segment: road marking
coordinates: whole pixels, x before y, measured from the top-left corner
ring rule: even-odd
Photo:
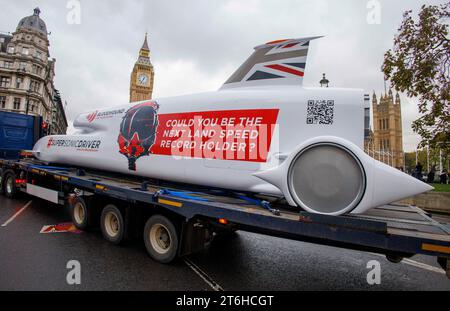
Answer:
[[[207,274],[203,271],[189,259],[185,258],[184,261],[189,268],[190,268],[201,278],[215,291],[224,291],[224,289]]]
[[[446,274],[446,273],[443,269],[423,263],[409,259],[405,258],[401,261],[401,263],[419,268],[430,271],[442,274]],[[371,253],[372,254],[378,256],[385,257],[385,256],[381,254]]]
[[[446,273],[443,269],[419,262],[409,259],[403,259],[403,261],[402,262],[406,264],[420,268],[442,274],[446,274]]]
[[[9,219],[4,223],[0,226],[5,227],[21,214],[24,210],[28,208],[32,203],[32,201],[30,201],[18,211]]]

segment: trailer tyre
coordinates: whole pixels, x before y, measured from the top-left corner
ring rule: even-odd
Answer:
[[[166,264],[172,262],[177,257],[178,247],[178,234],[175,225],[167,217],[160,215],[156,215],[149,218],[144,229],[144,242],[149,255],[155,260],[161,263],[165,263]]]
[[[74,224],[77,229],[84,231],[89,229],[91,221],[92,213],[90,209],[88,209],[87,205],[84,199],[80,197],[76,197],[74,202],[71,206],[70,212],[73,224]]]
[[[16,177],[14,173],[12,172],[6,172],[2,179],[3,189],[4,195],[8,198],[13,198],[17,196],[17,192]]]
[[[114,205],[110,204],[110,205],[105,206],[101,214],[101,230],[104,238],[108,241],[112,243],[117,245],[121,244],[124,240],[125,236],[125,225],[124,220],[122,214],[118,208]]]
[[[395,264],[402,262],[402,261],[404,258],[403,256],[394,254],[386,254],[386,258],[389,262],[393,263],[397,263]]]

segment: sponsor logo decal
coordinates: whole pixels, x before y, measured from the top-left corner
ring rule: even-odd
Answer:
[[[94,112],[93,112],[87,115],[87,117],[86,117],[89,123],[92,123],[95,119],[97,115],[98,112],[96,111]]]
[[[122,114],[125,112],[125,109],[115,109],[117,110],[101,111],[103,112],[96,111],[91,113],[86,116],[86,118],[89,123],[91,123],[95,120],[102,119],[106,119],[111,118],[117,115]]]
[[[280,109],[231,110],[194,112],[163,114],[158,113],[159,105],[153,101],[132,107],[123,118],[118,139],[119,151],[129,159],[129,170],[136,170],[136,160],[142,156],[159,155],[174,156],[188,158],[197,158],[254,162],[266,162]]]
[[[49,138],[47,145],[47,148],[50,148],[52,146],[53,142],[53,138]]]
[[[101,144],[101,140],[92,140],[78,139],[80,140],[72,139],[60,139],[50,138],[47,144],[47,148],[55,147],[66,148],[72,148],[76,149],[80,151],[98,151],[99,148]]]

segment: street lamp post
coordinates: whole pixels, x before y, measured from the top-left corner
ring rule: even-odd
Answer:
[[[323,73],[323,77],[321,81],[320,79],[320,82],[319,82],[322,88],[323,86],[324,88],[324,86],[328,88],[329,86],[329,82],[330,82],[326,77],[325,73]]]
[[[29,103],[30,99],[29,99],[31,92],[31,90],[29,89],[27,90],[26,101],[26,115],[28,115],[29,109]]]

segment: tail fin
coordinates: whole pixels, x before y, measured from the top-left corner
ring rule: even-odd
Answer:
[[[272,85],[302,85],[304,73],[309,46],[309,42],[320,37],[309,37],[305,38],[280,40],[274,41],[255,47],[255,51],[224,84],[221,89],[225,89],[237,87],[249,86]]]

